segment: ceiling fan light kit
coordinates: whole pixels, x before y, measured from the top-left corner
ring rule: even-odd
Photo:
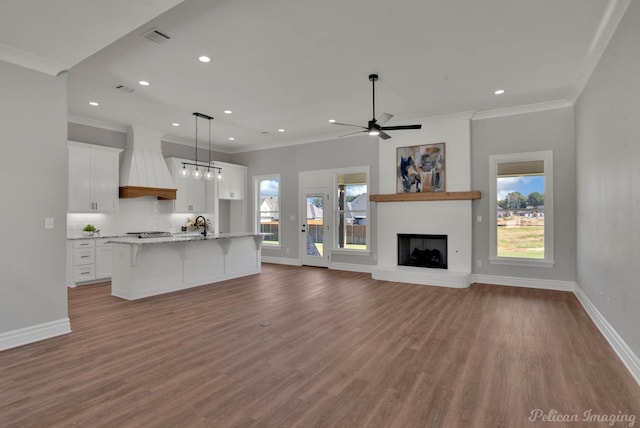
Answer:
[[[375,83],[380,77],[376,74],[370,74],[369,79],[372,83],[372,118],[366,127],[358,125],[329,121],[334,125],[358,127],[363,129],[362,131],[358,131],[344,135],[342,137],[365,132],[372,136],[378,136],[386,140],[392,137],[384,131],[409,130],[421,129],[422,125],[420,124],[414,125],[382,126],[394,116],[384,112],[377,120],[375,117]]]

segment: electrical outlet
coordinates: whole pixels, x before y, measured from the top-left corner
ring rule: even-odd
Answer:
[[[482,216],[478,215],[477,217],[477,221],[478,223],[482,222]]]
[[[481,268],[482,266],[482,262],[481,260],[477,260],[476,263],[477,268]]]
[[[54,229],[55,225],[54,218],[47,217],[46,219],[45,217],[45,229]]]

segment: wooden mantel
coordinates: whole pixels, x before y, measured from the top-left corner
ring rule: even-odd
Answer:
[[[396,202],[419,201],[434,201],[457,200],[472,200],[481,198],[481,191],[461,191],[459,192],[429,192],[411,193],[389,194],[370,195],[369,199],[373,202]]]

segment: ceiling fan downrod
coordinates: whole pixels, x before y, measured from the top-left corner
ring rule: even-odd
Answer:
[[[373,112],[372,119],[375,124],[375,82],[377,81],[379,76],[376,74],[369,74],[369,79],[372,83],[372,103],[373,109],[372,114]]]

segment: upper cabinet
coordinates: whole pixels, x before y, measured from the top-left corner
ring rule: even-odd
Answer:
[[[245,196],[247,168],[246,166],[231,164],[220,162],[215,162],[216,167],[222,167],[222,177],[218,183],[218,195],[219,199],[238,200],[243,200]]]
[[[121,150],[112,148],[69,141],[68,146],[68,212],[105,212],[116,211],[118,206],[119,164],[119,154]]]
[[[167,158],[166,161],[175,183],[177,190],[174,202],[174,213],[201,213],[205,211],[205,179],[196,180],[191,177],[184,177],[179,173],[183,168],[182,161],[193,162],[185,159],[173,158]],[[192,172],[196,167],[186,164],[185,168]]]

